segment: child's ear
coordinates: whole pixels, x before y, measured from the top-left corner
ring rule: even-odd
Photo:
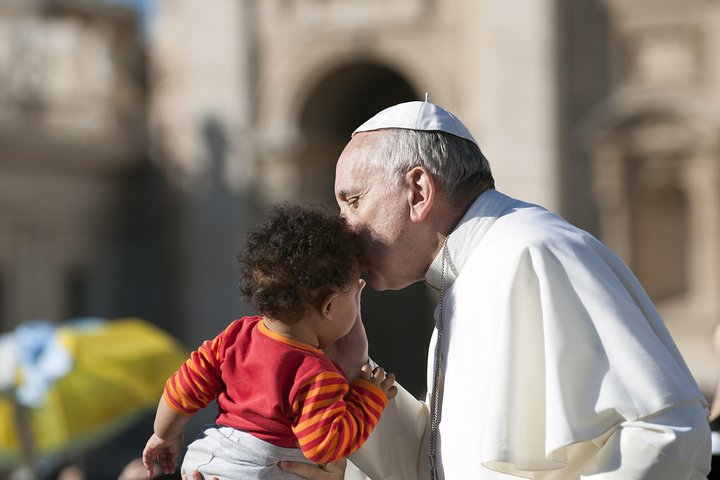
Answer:
[[[335,292],[326,295],[321,304],[321,315],[328,320],[332,320],[333,315],[334,301],[339,295]]]

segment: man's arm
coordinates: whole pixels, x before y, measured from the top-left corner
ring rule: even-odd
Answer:
[[[429,437],[429,411],[426,404],[418,400],[396,383],[398,392],[394,399],[387,405],[379,422],[364,445],[348,458],[373,480],[424,480],[430,477],[427,456],[427,441]],[[358,313],[354,326],[348,334],[325,351],[347,373],[359,372],[362,365],[368,362],[368,342],[361,316],[361,288],[357,295]],[[307,479],[319,480],[327,477],[304,471]],[[350,381],[355,380],[351,374]]]
[[[577,443],[566,447],[568,466],[560,469],[534,473],[536,480],[563,480],[567,478],[581,478],[585,480],[705,480],[710,467],[710,433],[705,409],[698,401],[675,407],[658,414],[635,421],[623,422],[615,429],[593,440]]]
[[[664,480],[705,480],[710,468],[710,432],[705,409],[698,401],[673,408],[662,413],[636,421],[623,423],[607,440],[602,446],[596,458],[596,466],[585,472],[584,478],[591,480],[621,480],[641,479]]]
[[[408,392],[396,383],[398,390],[396,397],[388,404],[378,424],[367,441],[359,450],[348,458],[367,475],[374,480],[422,480],[429,479],[429,466],[427,456],[427,444],[429,428],[429,411],[426,404],[417,400]]]

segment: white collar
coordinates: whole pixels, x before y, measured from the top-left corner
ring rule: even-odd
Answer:
[[[479,195],[470,207],[447,239],[447,252],[446,263],[449,267],[444,273],[444,289],[447,289],[458,276],[466,261],[492,225],[513,199],[493,189],[488,189]],[[428,285],[436,290],[440,290],[440,285],[443,278],[442,265],[442,248],[429,267],[425,275],[425,280]]]

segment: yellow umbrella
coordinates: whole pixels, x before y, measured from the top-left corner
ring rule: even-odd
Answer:
[[[167,377],[179,367],[186,357],[186,351],[178,342],[161,330],[137,317],[112,320],[73,322],[59,326],[54,331],[55,342],[66,349],[72,361],[72,368],[48,387],[40,404],[32,407],[23,407],[20,427],[26,430],[27,441],[23,442],[17,420],[18,397],[8,394],[0,396],[0,469],[22,463],[28,455],[34,460],[61,455],[101,441],[115,434],[150,409],[155,409]],[[22,385],[23,371],[19,371],[18,386]]]

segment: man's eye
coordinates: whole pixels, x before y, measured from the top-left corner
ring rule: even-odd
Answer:
[[[359,197],[349,197],[346,202],[348,206],[357,206],[358,200],[359,202]]]

